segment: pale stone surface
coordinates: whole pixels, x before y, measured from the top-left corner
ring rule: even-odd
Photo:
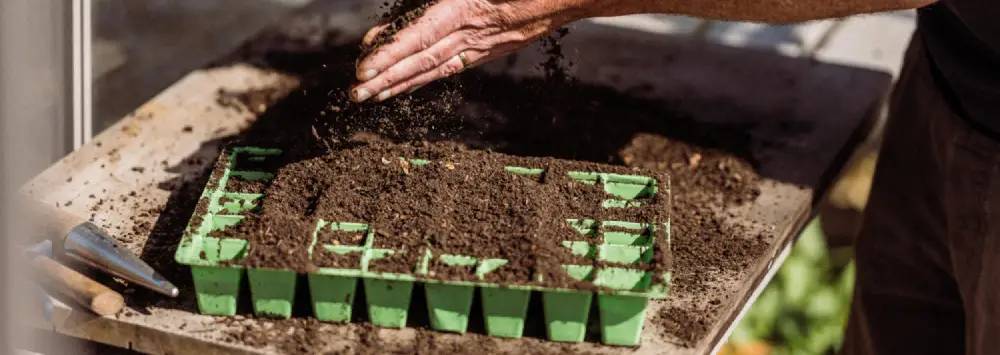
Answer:
[[[816,47],[822,37],[833,27],[835,20],[826,20],[787,25],[771,25],[747,22],[712,22],[706,33],[707,39],[715,42],[738,47],[744,47],[771,50],[789,56],[800,56],[808,54],[812,49]]]
[[[817,50],[814,57],[819,60],[891,72],[895,77],[898,73],[911,35],[915,28],[915,11],[904,11],[872,15],[858,16],[845,19],[843,23],[830,38],[827,44]]]
[[[748,22],[708,21],[690,17],[661,15],[637,15],[589,20],[595,23],[656,33],[685,36],[700,37],[708,41],[732,46],[768,50],[791,56],[812,56],[819,60],[885,71],[896,75],[911,34],[915,27],[915,11],[898,11],[888,13],[855,16],[842,19],[832,19],[785,25],[772,25]]]
[[[642,14],[626,16],[597,18],[586,20],[594,23],[655,33],[682,35],[691,34],[704,21],[693,17],[649,14]]]

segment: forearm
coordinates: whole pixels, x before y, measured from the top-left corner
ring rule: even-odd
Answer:
[[[886,11],[917,8],[933,3],[936,0],[594,0],[592,16],[615,16],[642,13],[664,13],[685,15],[718,20],[749,21],[773,23],[788,23]]]

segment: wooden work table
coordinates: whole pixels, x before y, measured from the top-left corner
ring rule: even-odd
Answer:
[[[557,347],[564,351],[706,354],[715,351],[776,270],[793,241],[813,213],[813,209],[858,142],[869,132],[892,79],[887,74],[652,34],[582,23],[563,42],[579,79],[654,98],[689,97],[691,92],[704,101],[680,103],[698,112],[700,121],[749,123],[752,150],[764,179],[761,196],[754,202],[730,212],[734,222],[743,222],[768,235],[766,253],[745,270],[719,278],[717,285],[724,297],[712,311],[719,312],[707,335],[688,348],[662,335],[655,322],[647,322],[642,346],[635,349],[606,347],[593,343]],[[137,224],[157,225],[163,217],[132,206],[136,195],[147,205],[171,207],[172,193],[168,186],[191,179],[215,158],[222,139],[236,134],[253,123],[256,109],[238,111],[220,106],[217,97],[220,89],[236,92],[279,86],[290,92],[298,85],[299,77],[236,62],[194,71],[31,181],[25,188],[35,198],[84,216],[93,215],[98,224],[112,226],[111,234],[121,234]],[[126,313],[102,318],[58,303],[51,319],[38,324],[61,333],[149,353],[216,353],[274,351],[270,347],[253,348],[228,337],[226,328],[239,325],[195,313],[191,288],[180,299],[128,304]],[[353,38],[369,21],[346,5],[332,1],[313,4],[302,14],[325,17],[343,27],[342,38]],[[329,351],[359,346],[359,325],[324,324],[313,335],[327,339]],[[417,340],[417,330],[375,330],[385,349],[405,349]],[[551,345],[535,337],[516,340],[495,340],[501,350],[526,349],[543,352]],[[160,242],[143,235],[122,241],[139,254]],[[722,101],[749,113],[746,117],[724,117],[711,106]],[[670,298],[652,303],[649,318],[682,300]],[[537,63],[537,55],[526,51],[516,59],[521,68]],[[461,335],[443,334],[431,338],[436,342],[455,342]],[[105,200],[99,206],[90,194]]]

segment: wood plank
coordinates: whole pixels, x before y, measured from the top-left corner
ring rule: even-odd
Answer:
[[[24,191],[41,201],[82,216],[93,216],[93,221],[119,236],[139,223],[154,223],[159,216],[143,214],[124,201],[132,194],[148,200],[149,206],[166,205],[171,191],[162,187],[161,183],[178,179],[189,179],[216,156],[222,139],[233,135],[253,122],[254,115],[248,111],[240,112],[220,107],[216,100],[217,90],[244,91],[255,88],[288,85],[290,90],[297,81],[291,77],[242,65],[202,70],[190,74],[96,137],[91,143],[72,153],[36,177],[24,187]],[[131,304],[125,314],[145,314],[140,317],[96,317],[85,311],[56,302],[50,324],[43,326],[61,333],[112,345],[153,353],[166,353],[197,350],[209,353],[224,353],[234,349],[196,336],[201,330],[214,329],[210,318],[171,309],[136,310]],[[142,239],[122,239],[121,243],[139,255],[147,241]],[[101,196],[106,202],[100,205],[90,195]],[[184,133],[186,127],[191,127],[191,133]],[[198,164],[185,163],[199,160]],[[187,332],[177,332],[182,327]]]
[[[763,256],[747,269],[721,277],[712,284],[722,293],[719,301],[677,292],[665,301],[653,302],[647,317],[670,316],[675,310],[712,312],[708,333],[689,347],[663,334],[658,323],[647,321],[642,346],[635,349],[607,347],[592,343],[570,345],[550,343],[532,337],[516,340],[488,340],[499,350],[571,351],[698,354],[712,353],[771,274],[810,214],[813,205],[842,166],[850,148],[865,133],[888,86],[889,75],[664,36],[591,24],[577,25],[564,42],[576,64],[576,77],[652,98],[688,98],[677,105],[707,122],[748,123],[754,156],[759,157],[761,173],[766,176],[761,197],[752,203],[728,212],[733,223],[751,223],[754,232],[763,232],[768,246]],[[221,138],[231,135],[253,123],[254,115],[220,107],[215,96],[220,88],[235,91],[279,85],[291,90],[298,81],[295,77],[238,64],[194,71],[83,147],[35,178],[26,188],[37,198],[82,215],[94,213],[96,222],[114,227],[111,232],[130,230],[134,223],[155,223],[159,215],[147,216],[119,198],[135,191],[152,205],[167,205],[171,192],[158,187],[163,181],[193,178],[193,173],[214,159]],[[129,304],[129,311],[114,317],[94,317],[73,308],[59,307],[50,327],[61,333],[152,353],[215,353],[276,351],[273,347],[253,348],[227,336],[227,330],[239,326],[195,313],[188,289],[184,298],[148,304]],[[415,343],[430,341],[443,347],[482,335],[427,334],[413,329],[376,331],[383,351],[412,349]],[[358,347],[369,328],[358,325],[323,324],[309,330],[324,343],[321,350],[338,351]],[[337,11],[336,18],[351,18],[348,2],[323,2],[312,6],[308,12]],[[527,75],[539,58],[529,49],[517,57],[514,75]],[[729,117],[714,105],[733,105],[747,114],[740,117]],[[146,236],[122,241],[138,252],[148,244]],[[359,33],[360,24],[357,20],[345,27],[345,33]],[[108,200],[93,211],[92,193]],[[267,320],[244,320],[263,325]]]

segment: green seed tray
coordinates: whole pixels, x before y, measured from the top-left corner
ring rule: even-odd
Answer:
[[[573,254],[599,260],[598,265],[562,265],[563,269],[574,279],[589,281],[599,287],[595,290],[543,287],[540,278],[538,284],[504,285],[483,281],[486,275],[503,267],[509,261],[465,255],[437,254],[427,248],[410,273],[370,272],[369,263],[400,251],[375,248],[376,233],[367,223],[355,221],[330,221],[318,219],[308,253],[321,249],[340,255],[348,255],[359,262],[349,268],[321,268],[306,275],[313,313],[322,322],[351,322],[355,294],[363,286],[368,317],[373,324],[384,327],[402,328],[406,325],[414,283],[422,283],[431,327],[441,331],[464,333],[467,329],[475,291],[479,292],[486,332],[491,336],[517,338],[523,335],[531,292],[540,292],[547,338],[552,341],[579,342],[584,340],[594,298],[602,343],[611,345],[638,346],[649,300],[667,296],[670,274],[665,273],[658,278],[642,268],[632,268],[653,262],[654,249],[669,245],[670,222],[597,221],[590,219],[567,219],[567,223],[585,238],[561,242]],[[227,190],[226,186],[231,177],[253,180],[268,180],[274,177],[268,172],[240,170],[237,161],[263,162],[281,157],[281,150],[252,147],[233,147],[224,151],[199,204],[206,207],[204,215],[192,217],[175,255],[177,262],[191,267],[200,313],[214,315],[235,315],[243,276],[248,280],[254,313],[260,316],[286,318],[291,316],[298,276],[294,271],[263,268],[244,268],[238,262],[252,246],[245,239],[213,237],[209,234],[241,223],[244,213],[260,206],[263,194]],[[636,199],[658,193],[669,194],[669,181],[658,182],[650,177],[592,172],[568,172],[569,177],[588,184],[601,185],[610,197],[601,204],[606,208],[643,208]],[[474,267],[478,281],[440,280],[429,276],[429,265],[435,259],[449,265]],[[361,241],[354,245],[318,243],[317,236],[323,229],[359,234]],[[543,169],[507,167],[506,172],[523,175],[539,175]],[[414,158],[410,163],[419,166],[430,162]],[[665,242],[656,243],[656,238],[666,238]]]

